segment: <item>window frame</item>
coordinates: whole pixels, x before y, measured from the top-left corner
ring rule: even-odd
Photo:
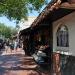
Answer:
[[[57,47],[69,47],[69,34],[68,29],[66,25],[60,25],[57,30],[56,35]],[[62,28],[63,26],[65,30],[61,30]],[[64,38],[65,41],[63,41]],[[60,32],[61,32],[61,33],[60,34]]]

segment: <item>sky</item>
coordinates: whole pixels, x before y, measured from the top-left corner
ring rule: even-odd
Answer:
[[[7,17],[3,16],[1,17],[0,18],[0,23],[3,23],[8,26],[15,27],[16,27],[16,22],[14,20],[10,21]],[[36,11],[31,12],[33,13],[29,13],[29,16],[38,16],[40,14]]]
[[[13,19],[13,21],[11,21],[4,16],[0,17],[0,23],[3,23],[8,26],[15,27],[16,27],[16,23]],[[36,11],[32,11],[32,13],[29,13],[29,16],[38,16],[40,14]],[[45,6],[44,5],[41,9],[41,12],[42,10]],[[49,2],[50,0],[47,1]]]
[[[0,23],[3,23],[8,26],[15,27],[16,25],[15,21],[11,21],[4,16],[2,17],[0,17]]]

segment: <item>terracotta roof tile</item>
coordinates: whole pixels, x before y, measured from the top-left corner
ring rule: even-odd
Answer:
[[[67,2],[63,2],[65,3],[61,2],[64,0],[53,0],[53,2],[50,2],[45,8],[42,12],[42,13],[39,14],[39,15],[34,21],[31,25],[32,28],[36,26],[36,24],[37,26],[40,21],[41,23],[41,19],[42,20],[49,14],[54,10],[56,9],[56,10],[60,8],[73,9],[75,9],[75,4],[74,4]]]
[[[61,3],[61,0],[54,0],[54,1],[49,3],[39,16],[35,19],[31,26],[32,27],[33,27],[40,21],[45,18],[45,16],[55,9],[58,9]]]
[[[67,2],[61,4],[61,8],[73,9],[75,9],[75,4],[74,3],[72,4],[71,2],[71,4]]]

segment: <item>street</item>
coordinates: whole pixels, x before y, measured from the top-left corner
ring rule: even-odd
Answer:
[[[21,49],[19,49],[16,51],[13,50],[13,51],[8,50],[7,52],[4,50],[0,52],[0,75],[51,75],[49,73],[44,71],[40,71],[38,68],[38,65],[34,62],[33,58],[29,56],[25,56],[24,53],[25,52]]]

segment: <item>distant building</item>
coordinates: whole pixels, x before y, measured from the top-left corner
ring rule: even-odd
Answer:
[[[21,20],[23,21],[19,24],[20,28],[19,30],[22,30],[27,28],[30,27],[30,26],[32,23],[36,18],[36,17],[29,16],[28,19],[29,20]]]

